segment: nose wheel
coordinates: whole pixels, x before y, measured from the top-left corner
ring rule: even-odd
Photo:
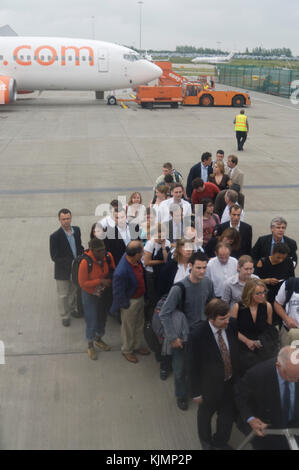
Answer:
[[[110,105],[115,105],[117,104],[117,100],[115,96],[111,95],[107,98],[107,104]]]

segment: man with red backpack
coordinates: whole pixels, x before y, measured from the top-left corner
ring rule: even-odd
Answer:
[[[88,355],[93,360],[97,360],[97,355],[94,345],[105,351],[112,349],[102,339],[105,333],[105,328],[108,310],[110,306],[108,301],[111,299],[112,279],[113,273],[115,269],[115,263],[111,253],[107,252],[103,241],[96,238],[89,241],[89,250],[85,252],[79,265],[78,274],[78,282],[82,292],[82,301],[86,325],[86,336],[88,343]]]

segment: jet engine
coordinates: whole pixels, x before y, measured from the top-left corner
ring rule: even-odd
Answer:
[[[8,104],[16,100],[16,82],[14,78],[6,76],[1,76],[0,74],[0,104]]]

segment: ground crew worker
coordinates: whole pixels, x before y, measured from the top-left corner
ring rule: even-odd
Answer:
[[[235,125],[236,136],[238,145],[238,149],[239,151],[243,151],[243,147],[246,140],[249,129],[248,120],[247,116],[245,116],[245,110],[241,109],[239,114],[235,117],[234,123]]]

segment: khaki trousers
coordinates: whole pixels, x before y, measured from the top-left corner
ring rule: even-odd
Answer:
[[[70,318],[72,312],[77,310],[77,288],[73,282],[69,280],[56,280],[58,299],[58,310],[61,318],[66,319]]]
[[[136,350],[142,347],[143,340],[144,336],[143,332],[144,330],[144,298],[143,296],[137,299],[130,299],[130,307],[127,309],[121,309],[121,322],[122,320],[121,329],[122,353],[126,354],[131,353]]]
[[[297,344],[299,344],[299,329],[293,328],[288,331],[287,332],[286,328],[282,325],[280,332],[280,344],[281,348],[288,345],[291,345],[293,341],[297,341]]]

